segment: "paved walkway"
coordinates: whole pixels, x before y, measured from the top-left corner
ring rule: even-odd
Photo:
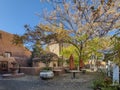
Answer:
[[[76,75],[76,79],[72,79],[72,77],[71,73],[67,74],[63,74],[60,76],[53,78],[55,79],[47,80],[42,80],[37,76],[26,76],[18,78],[5,79],[1,78],[0,79],[0,90],[92,90],[91,85],[93,84],[91,83],[95,77],[95,74],[93,73],[88,73],[84,74],[80,73]]]

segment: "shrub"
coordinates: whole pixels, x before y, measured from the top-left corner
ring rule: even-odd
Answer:
[[[52,70],[52,67],[45,67],[43,68],[41,69],[43,70]]]

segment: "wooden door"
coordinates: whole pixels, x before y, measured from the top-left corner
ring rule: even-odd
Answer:
[[[6,61],[0,61],[0,71],[8,71],[8,62]]]

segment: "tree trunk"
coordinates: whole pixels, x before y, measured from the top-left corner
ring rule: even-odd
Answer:
[[[80,52],[79,57],[79,65],[78,63],[79,67],[79,69],[80,71],[82,67],[80,67],[80,60],[82,60],[82,53],[83,47],[83,43],[81,41],[80,46],[79,54]]]

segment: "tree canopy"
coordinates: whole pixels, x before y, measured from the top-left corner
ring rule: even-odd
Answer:
[[[43,15],[44,20],[47,22],[47,26],[43,26],[45,30],[46,29],[50,32],[55,36],[54,34],[57,34],[55,38],[54,40],[56,40],[56,37],[58,38],[57,40],[69,43],[73,45],[73,46],[77,48],[77,50],[76,50],[80,59],[82,58],[82,51],[83,49],[86,45],[87,41],[91,40],[97,37],[100,37],[105,35],[109,32],[114,29],[118,29],[120,26],[118,23],[120,22],[120,11],[119,13],[120,5],[120,1],[118,0],[52,0],[46,1],[48,0],[42,0],[45,2],[49,2],[47,3],[53,6],[53,9],[44,12]],[[58,37],[59,35],[62,37]],[[61,33],[62,32],[64,33]]]
[[[99,38],[106,35],[106,34],[112,30],[120,28],[120,24],[118,24],[120,21],[120,1],[118,0],[42,0],[44,5],[44,3],[49,3],[46,5],[50,5],[51,9],[45,10],[43,11],[42,15],[39,16],[43,19],[44,19],[44,23],[42,23],[38,25],[34,28],[32,29],[27,25],[25,25],[26,31],[26,33],[22,36],[24,40],[30,41],[32,42],[37,40],[38,42],[39,40],[40,44],[45,44],[50,42],[54,40],[60,43],[68,43],[73,45],[76,49],[76,53],[78,54],[79,60],[82,59],[83,50],[86,46],[88,43],[89,45],[88,41],[90,41],[97,37],[99,37]]]

